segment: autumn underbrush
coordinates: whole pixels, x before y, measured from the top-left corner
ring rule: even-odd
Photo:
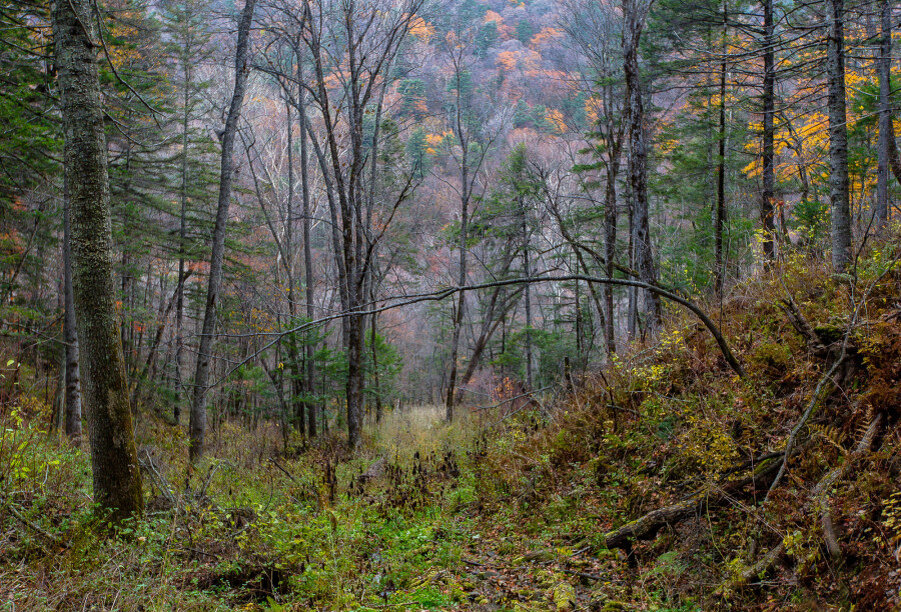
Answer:
[[[731,290],[723,300],[704,305],[743,364],[744,377],[731,370],[706,328],[686,313],[670,310],[656,340],[618,357],[607,368],[588,376],[545,418],[546,424],[536,430],[524,420],[492,445],[481,468],[494,474],[493,495],[481,503],[520,525],[547,550],[578,550],[598,568],[577,577],[593,609],[723,610],[901,610],[901,425],[901,270],[896,236],[866,248],[849,274],[834,275],[826,262],[805,254],[794,254]]]
[[[391,414],[368,428],[363,448],[351,455],[339,435],[325,434],[312,444],[293,433],[287,443],[276,425],[262,421],[254,427],[225,421],[210,434],[210,455],[195,466],[188,464],[184,431],[150,414],[139,416],[136,434],[147,499],[145,516],[112,529],[100,521],[91,499],[90,461],[83,446],[72,446],[47,429],[49,406],[17,407],[30,402],[23,393],[3,418],[0,457],[0,610],[228,610],[332,610],[392,607],[447,608],[467,598],[462,587],[432,584],[438,569],[458,566],[461,543],[470,541],[473,520],[462,512],[475,497],[458,465],[458,450],[467,448],[478,426],[464,415],[452,426],[445,425],[438,407],[422,406]]]
[[[443,407],[419,406],[386,414],[380,423],[368,423],[362,447],[352,454],[334,429],[311,442],[279,430],[276,422],[220,422],[208,435],[210,453],[195,466],[188,463],[184,429],[142,410],[135,427],[147,498],[145,516],[110,530],[92,506],[90,462],[84,445],[72,446],[48,429],[50,407],[24,386],[3,406],[0,441],[0,610],[359,610],[408,609],[503,610],[895,610],[901,608],[901,272],[895,238],[869,245],[850,274],[834,275],[824,261],[803,253],[786,257],[729,291],[721,301],[702,303],[742,364],[743,377],[731,369],[706,327],[685,312],[667,306],[664,326],[652,340],[621,352],[610,364],[526,405],[503,404],[482,410],[460,410],[452,425],[443,422]]]

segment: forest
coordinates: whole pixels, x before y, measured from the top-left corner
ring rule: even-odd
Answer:
[[[0,610],[447,610],[502,611],[901,610],[901,162],[895,131],[901,130],[901,5],[891,0],[0,0]]]

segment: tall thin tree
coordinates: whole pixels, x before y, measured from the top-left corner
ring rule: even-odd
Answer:
[[[892,119],[891,97],[892,29],[892,1],[883,0],[880,4],[880,40],[876,60],[876,65],[879,82],[879,92],[878,109],[879,115],[877,153],[878,157],[877,178],[877,195],[875,213],[875,227],[883,228],[888,220],[890,207],[889,203],[890,155],[891,147],[894,143],[894,133]]]
[[[213,342],[215,336],[217,319],[217,303],[221,290],[225,248],[225,239],[232,191],[233,173],[233,153],[236,133],[241,113],[249,70],[250,34],[256,0],[246,0],[239,23],[235,56],[235,83],[222,138],[220,174],[220,185],[210,264],[206,304],[198,352],[189,425],[190,457],[193,462],[203,455],[207,418],[206,399]]]
[[[760,207],[761,224],[764,232],[763,247],[765,259],[772,259],[775,253],[774,244],[774,231],[775,227],[774,210],[775,175],[774,168],[774,151],[775,85],[776,81],[775,52],[774,0],[763,0],[763,65],[762,110],[763,114],[762,145],[762,187]]]
[[[826,64],[828,87],[829,147],[830,159],[830,185],[832,256],[833,269],[838,272],[845,271],[851,260],[852,243],[849,183],[844,40],[844,21],[845,15],[844,0],[827,0],[827,53]]]
[[[632,199],[632,219],[634,230],[634,267],[638,273],[640,281],[650,284],[656,284],[657,276],[650,236],[648,191],[647,186],[647,146],[644,122],[644,105],[639,64],[639,42],[653,0],[622,0],[624,24],[622,39],[625,81],[627,88],[629,127],[629,146],[628,167]],[[651,332],[659,326],[661,318],[660,298],[653,292],[644,290],[644,311],[648,328]]]

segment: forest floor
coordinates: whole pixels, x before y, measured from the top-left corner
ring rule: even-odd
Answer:
[[[823,261],[799,256],[735,288],[716,310],[716,321],[744,366],[744,378],[732,371],[702,325],[673,309],[655,342],[635,348],[540,406],[513,412],[503,407],[464,413],[448,426],[436,407],[414,407],[369,425],[362,451],[348,455],[339,434],[326,435],[310,445],[291,437],[287,449],[275,424],[224,422],[212,433],[209,456],[196,466],[188,466],[184,431],[149,412],[142,414],[136,431],[149,499],[145,516],[111,534],[92,514],[88,456],[46,432],[47,408],[23,389],[13,409],[3,412],[0,464],[0,610],[554,610],[901,610],[901,278],[894,249],[873,247],[861,259],[854,276],[833,276]],[[784,473],[780,469],[789,438],[793,444]]]

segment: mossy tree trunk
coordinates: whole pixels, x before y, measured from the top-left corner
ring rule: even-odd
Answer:
[[[112,243],[107,155],[96,53],[98,46],[94,5],[88,0],[55,0],[52,5],[52,20],[65,144],[65,164],[71,213],[71,250],[73,273],[73,295],[81,353],[83,402],[87,416],[92,465],[94,501],[110,512],[113,521],[143,512],[141,476],[137,459],[122,349],[115,312],[115,296],[112,273]]]
[[[886,225],[889,215],[890,149],[895,137],[893,128],[891,103],[892,23],[891,19],[892,3],[887,0],[881,0],[880,12],[881,37],[877,54],[876,65],[879,82],[879,100],[878,104],[879,120],[878,139],[877,198],[875,212],[875,226],[880,229]]]
[[[624,24],[622,40],[624,62],[623,66],[629,107],[629,139],[630,145],[628,161],[629,180],[633,201],[632,220],[634,231],[634,267],[638,272],[640,281],[652,285],[657,282],[657,274],[652,250],[649,223],[649,206],[647,188],[647,146],[644,122],[643,94],[639,69],[639,44],[644,25],[653,0],[624,0],[622,5]],[[644,308],[648,330],[654,333],[660,324],[661,318],[660,298],[654,292],[644,291]]]

